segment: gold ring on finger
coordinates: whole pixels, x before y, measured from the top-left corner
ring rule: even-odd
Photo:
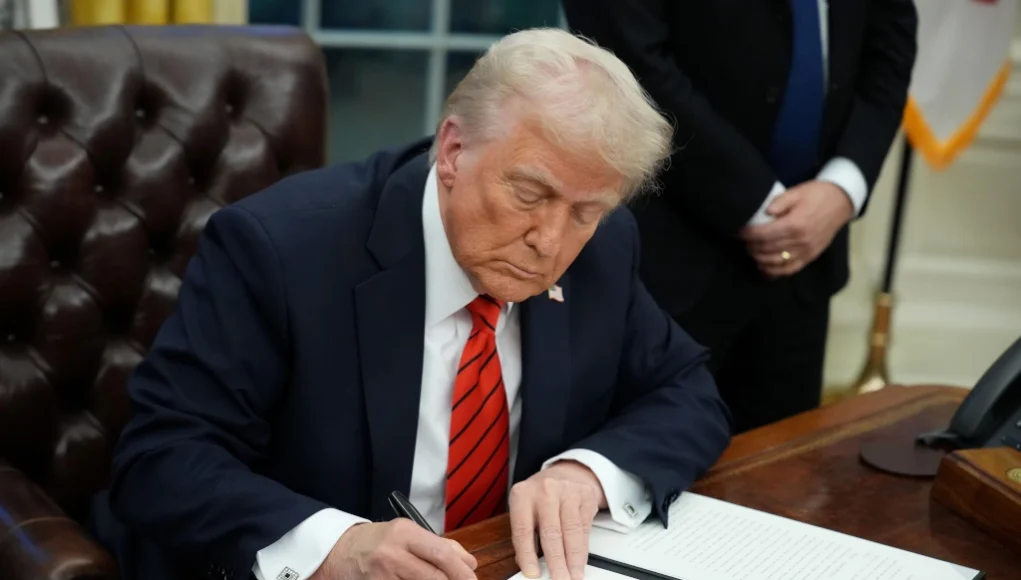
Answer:
[[[785,250],[780,253],[780,257],[783,262],[787,262],[791,260],[792,258],[792,254],[788,251]]]

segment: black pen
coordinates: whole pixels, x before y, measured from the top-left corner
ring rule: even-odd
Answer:
[[[388,499],[391,506],[397,516],[407,518],[411,520],[428,531],[435,534],[435,532],[426,520],[404,494],[399,491],[393,491],[390,495]]]

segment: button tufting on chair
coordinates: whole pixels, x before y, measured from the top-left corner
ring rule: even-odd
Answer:
[[[175,303],[181,277],[206,221],[216,209],[267,187],[287,173],[318,167],[324,162],[326,87],[321,51],[301,31],[289,29],[187,26],[183,27],[85,27],[0,34],[0,218],[0,505],[23,521],[62,516],[56,506],[80,522],[91,495],[107,483],[113,446],[130,413],[125,384]],[[61,560],[57,544],[52,578],[79,578],[58,566],[100,562],[107,556],[83,555],[91,544],[67,540],[73,564]],[[11,560],[0,556],[0,577],[14,580],[51,577],[28,571],[29,555],[17,553]],[[10,522],[0,521],[0,537],[11,537]],[[42,499],[22,506],[12,505],[35,493]],[[81,577],[108,578],[98,573]]]

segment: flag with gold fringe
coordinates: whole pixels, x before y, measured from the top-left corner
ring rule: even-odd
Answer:
[[[969,145],[1002,92],[1011,69],[1010,48],[1017,18],[1018,0],[920,0],[915,2],[919,17],[918,38],[918,52],[904,118],[904,128],[913,147],[935,168],[943,168],[952,163],[958,153]]]
[[[156,25],[163,24],[184,24],[221,22],[217,18],[227,14],[232,22],[237,18],[237,14],[243,12],[246,2],[242,0],[73,0],[71,7],[72,21],[77,24],[94,25],[123,23]]]

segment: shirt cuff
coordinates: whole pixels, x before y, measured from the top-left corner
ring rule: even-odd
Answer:
[[[326,508],[314,514],[299,524],[271,545],[257,552],[253,573],[258,580],[272,580],[293,578],[297,580],[306,580],[317,571],[341,536],[352,526],[369,521],[332,508]]]
[[[594,526],[621,532],[627,532],[637,527],[649,516],[652,510],[651,501],[644,482],[641,478],[619,468],[604,456],[594,451],[583,449],[571,449],[544,462],[543,469],[559,461],[570,460],[583,464],[594,473],[601,486],[609,508],[608,513],[600,512],[593,522]]]
[[[824,166],[817,176],[818,180],[832,183],[841,188],[850,199],[854,208],[854,217],[858,217],[865,202],[868,192],[867,182],[859,167],[850,159],[843,157],[835,157]]]
[[[775,218],[767,214],[767,210],[774,200],[786,191],[786,187],[778,181],[774,183],[772,189],[767,196],[758,210],[747,223],[748,226],[753,226],[766,224],[772,222]]]

